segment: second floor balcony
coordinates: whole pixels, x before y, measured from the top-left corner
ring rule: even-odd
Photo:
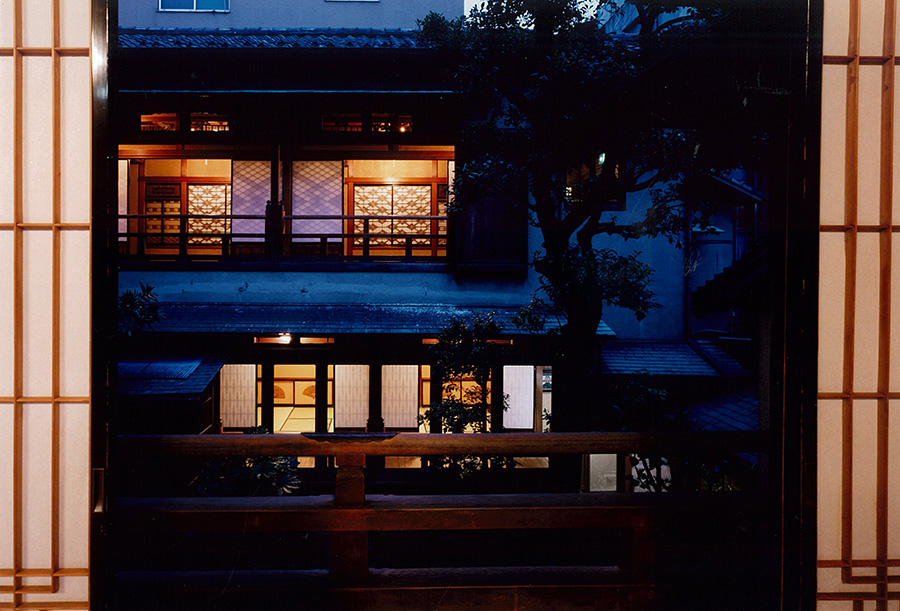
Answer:
[[[259,215],[237,214],[183,214],[180,207],[148,207],[149,213],[120,215],[118,235],[119,254],[130,259],[151,260],[265,259],[270,260],[363,260],[402,261],[441,260],[447,256],[448,220],[447,215],[285,215],[283,203],[265,205],[266,213]]]

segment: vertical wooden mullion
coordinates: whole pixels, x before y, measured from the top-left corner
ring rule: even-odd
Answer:
[[[14,277],[13,334],[14,351],[13,364],[13,467],[12,490],[13,512],[12,520],[13,572],[13,587],[12,607],[18,608],[21,598],[20,591],[22,584],[20,573],[23,559],[22,522],[23,458],[23,406],[21,401],[23,390],[23,240],[21,224],[23,220],[23,80],[23,58],[21,50],[23,38],[22,0],[13,0],[13,20],[14,40],[13,59],[14,63],[13,122],[13,270]]]
[[[58,592],[59,580],[55,574],[59,568],[60,476],[59,470],[60,436],[59,428],[60,365],[61,245],[61,111],[62,101],[61,97],[60,16],[60,0],[51,0],[52,51],[52,132],[51,139],[52,161],[52,270],[51,307],[52,311],[51,418],[51,523],[50,527],[51,547],[51,591]]]
[[[851,60],[848,66],[847,81],[845,164],[845,223],[847,230],[845,236],[845,284],[843,332],[842,426],[841,539],[842,581],[849,584],[852,579],[852,570],[853,464],[853,392],[855,337],[855,315],[857,255],[858,163],[859,68],[860,0],[851,0],[848,50]]]
[[[883,51],[881,117],[881,173],[880,178],[879,251],[880,265],[877,390],[878,394],[876,465],[876,557],[878,564],[876,571],[878,601],[877,606],[878,611],[883,611],[887,609],[888,511],[889,409],[890,363],[892,243],[893,181],[893,156],[894,134],[893,127],[895,68],[894,64],[896,13],[895,0],[885,0]]]

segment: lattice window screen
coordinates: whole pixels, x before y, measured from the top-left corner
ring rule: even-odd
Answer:
[[[367,423],[369,400],[369,365],[334,365],[334,386],[335,428],[365,428]]]
[[[233,365],[224,365],[220,372],[220,413],[223,427],[251,427],[256,426],[257,384],[256,364],[235,364]]]
[[[900,293],[900,248],[893,243],[900,195],[894,163],[897,145],[893,125],[898,97],[895,92],[897,0],[825,0],[820,213],[819,384],[817,447],[818,608],[845,611],[900,609],[900,469],[900,353],[891,332],[900,321],[900,307],[893,306]]]
[[[232,215],[265,215],[266,202],[271,200],[271,163],[267,161],[251,161],[233,160],[232,165]],[[261,219],[233,219],[231,230],[233,234],[232,241],[237,242],[264,242],[265,220]],[[238,234],[258,234],[259,237],[243,237]]]
[[[87,609],[90,511],[90,365],[91,73],[91,0],[24,0],[0,3],[0,263],[0,543],[0,609]]]
[[[215,234],[215,237],[191,236],[188,241],[191,244],[222,244],[222,235],[230,231],[231,225],[231,220],[222,218],[206,218],[210,216],[231,215],[231,186],[225,185],[188,185],[188,215],[201,215],[200,217],[190,216],[188,220],[188,230],[189,234],[206,233]]]
[[[382,414],[386,428],[414,428],[418,426],[417,422],[419,395],[418,393],[419,371],[418,365],[385,365],[382,369]]]
[[[527,429],[532,430],[534,422],[534,404],[535,376],[534,367],[528,366],[504,366],[503,377],[503,393],[508,396],[508,408],[503,416],[504,428]]]
[[[343,167],[341,161],[294,161],[292,167],[293,178],[292,182],[293,214],[315,216],[340,216],[343,212]],[[340,219],[301,219],[292,221],[291,231],[294,235],[313,234],[337,234],[337,238],[329,238],[329,242],[340,242],[343,224]],[[317,241],[319,236],[311,238],[295,238],[296,241]]]
[[[431,203],[432,189],[430,185],[355,185],[354,190],[354,214],[360,216],[429,216],[431,212]],[[431,233],[431,221],[411,219],[376,219],[369,219],[369,234],[414,234],[427,235]],[[370,243],[375,244],[404,245],[404,240],[400,238],[373,238]],[[354,220],[354,229],[355,233],[364,233],[364,220]],[[428,238],[413,239],[413,244],[429,244]],[[361,244],[363,240],[356,240],[356,244]]]

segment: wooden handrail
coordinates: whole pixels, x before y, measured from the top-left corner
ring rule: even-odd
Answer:
[[[482,455],[544,456],[558,454],[618,454],[693,455],[765,451],[768,446],[767,434],[759,431],[720,431],[713,432],[521,433],[437,435],[421,433],[261,435],[160,435],[156,436],[126,435],[117,437],[120,451],[142,456],[163,454],[189,456],[259,455],[334,456],[345,454],[363,454],[371,456]]]

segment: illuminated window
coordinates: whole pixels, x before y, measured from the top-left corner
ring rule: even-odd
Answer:
[[[224,115],[211,113],[191,113],[191,119],[190,128],[192,132],[227,132],[230,128],[228,116]]]
[[[322,114],[322,132],[359,132],[368,131],[382,133],[411,133],[413,124],[411,116],[388,113],[375,113],[365,116],[359,113]]]
[[[358,114],[328,114],[322,116],[322,132],[359,132],[363,131],[362,115]]]
[[[173,131],[177,131],[179,126],[178,123],[178,117],[176,113],[155,113],[153,114],[141,114],[141,119],[140,130],[144,132]]]

